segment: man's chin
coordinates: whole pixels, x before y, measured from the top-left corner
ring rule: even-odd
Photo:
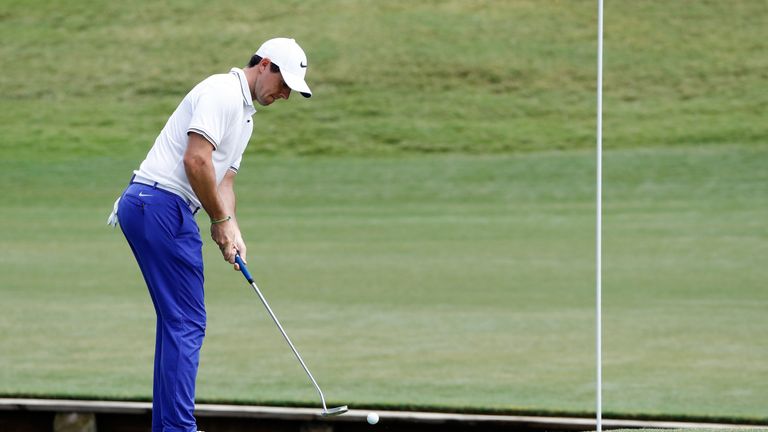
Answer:
[[[276,99],[272,98],[268,98],[265,100],[262,99],[257,97],[256,100],[257,103],[262,106],[266,106],[271,105],[274,101]]]

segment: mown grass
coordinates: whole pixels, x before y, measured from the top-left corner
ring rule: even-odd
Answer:
[[[332,400],[359,406],[444,408],[449,410],[589,413],[594,395],[593,188],[594,161],[588,151],[494,157],[460,156],[392,158],[268,158],[250,161],[240,177],[240,219],[250,246],[249,261],[265,293]],[[760,264],[768,249],[764,220],[768,203],[764,194],[766,149],[705,147],[700,149],[615,151],[607,158],[605,252],[605,409],[612,414],[764,419],[763,405],[768,389],[758,377],[765,374],[765,348],[758,342],[767,329],[766,268]],[[134,163],[126,159],[103,159],[91,167],[68,161],[51,164],[3,164],[3,181],[11,186],[1,216],[17,223],[2,230],[3,303],[0,376],[1,394],[144,398],[150,397],[153,315],[140,275],[120,234],[102,226],[111,200]],[[205,246],[209,324],[200,373],[199,399],[207,401],[313,404],[315,395],[285,344],[242,277],[228,269],[210,244]]]
[[[0,13],[0,55],[5,60],[0,78],[0,183],[3,187],[0,235],[0,394],[143,399],[150,397],[153,314],[138,271],[119,233],[102,227],[112,202],[182,96],[203,77],[243,64],[263,39],[276,35],[295,36],[308,51],[314,98],[267,107],[256,114],[256,129],[238,181],[240,221],[251,247],[249,259],[262,287],[331,399],[355,406],[428,407],[447,410],[587,413],[593,409],[594,158],[595,6],[591,1],[545,2],[353,2],[103,2],[6,1]],[[765,335],[767,230],[766,65],[765,1],[665,1],[607,1],[605,107],[605,409],[618,415],[676,416],[765,420]],[[314,405],[316,395],[241,276],[228,270],[209,244],[205,247],[209,324],[199,381],[200,400]]]
[[[205,76],[243,65],[262,40],[273,35],[293,35],[305,46],[310,58],[309,80],[316,93],[315,98],[263,109],[256,117],[257,133],[248,151],[253,153],[312,154],[493,153],[591,147],[594,137],[596,7],[591,1],[549,2],[526,1],[504,2],[383,2],[366,1],[252,2],[236,1],[108,2],[79,0],[67,2],[27,1],[6,3],[2,16],[0,55],[7,60],[0,81],[0,121],[3,125],[3,152],[11,157],[62,157],[143,153],[182,96]],[[768,127],[764,121],[768,99],[763,89],[768,68],[765,2],[759,0],[715,1],[611,1],[606,10],[605,138],[611,148],[764,142]]]

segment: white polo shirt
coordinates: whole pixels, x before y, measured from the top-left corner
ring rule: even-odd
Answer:
[[[137,181],[147,181],[156,182],[163,187],[171,190],[191,201],[197,208],[201,205],[190,184],[186,175],[183,159],[188,143],[188,133],[195,132],[205,137],[214,147],[212,158],[217,185],[221,182],[228,169],[237,172],[253,130],[252,116],[256,112],[245,75],[242,69],[232,68],[229,74],[219,74],[211,76],[201,82],[188,93],[168,120],[145,159],[134,173]]]

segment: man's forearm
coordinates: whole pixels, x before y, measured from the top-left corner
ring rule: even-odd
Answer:
[[[192,156],[184,159],[185,171],[190,185],[210,218],[216,220],[230,216],[225,205],[222,201],[220,197],[216,186],[215,173],[212,161],[200,157]]]
[[[225,211],[229,217],[230,215],[237,226],[236,215],[236,197],[234,191],[234,181],[233,179],[234,175],[230,172],[228,172],[218,188],[218,195],[223,204]]]
[[[193,190],[211,219],[218,220],[230,216],[218,193],[215,172],[212,160],[212,153],[215,147],[201,135],[196,133],[190,133],[187,149],[184,154],[183,161],[188,181]]]

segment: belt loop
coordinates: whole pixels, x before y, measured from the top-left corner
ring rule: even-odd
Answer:
[[[129,186],[131,183],[132,185],[136,176],[136,174],[133,174],[130,181],[129,182]]]
[[[192,212],[193,216],[195,215],[200,208],[201,207],[195,206],[193,211],[193,204],[191,200],[187,199],[186,200],[187,204],[190,209]]]
[[[154,182],[153,186],[151,186],[155,189],[157,189],[158,182]]]

